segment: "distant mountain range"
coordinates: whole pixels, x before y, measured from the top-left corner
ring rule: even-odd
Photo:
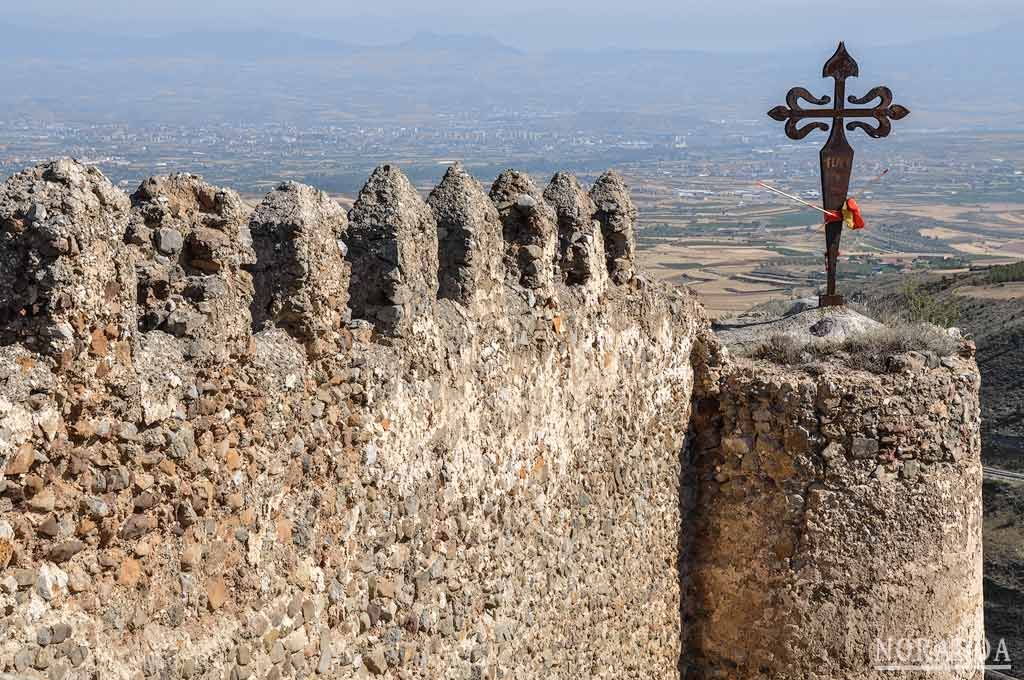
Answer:
[[[420,33],[405,41],[391,45],[364,45],[285,32],[261,31],[209,31],[147,35],[122,34],[98,35],[93,32],[52,32],[0,24],[6,39],[0,42],[0,55],[9,58],[27,58],[59,59],[75,57],[96,58],[133,58],[137,59],[211,57],[232,61],[258,61],[307,57],[311,58],[328,57],[346,58],[357,54],[370,55],[383,52],[435,52],[477,56],[523,56],[523,52],[489,36],[479,35]]]
[[[564,114],[599,111],[692,116],[709,119],[763,118],[763,112],[781,101],[789,85],[802,85],[824,94],[830,85],[820,79],[820,67],[835,45],[824,38],[799,51],[748,54],[674,50],[613,49],[523,52],[489,36],[425,34],[392,45],[373,46],[274,32],[200,32],[147,36],[64,32],[9,26],[2,28],[0,85],[7,94],[3,116],[51,114],[62,119],[218,120],[259,117],[294,120],[342,120],[349,116],[464,111],[546,111]],[[916,113],[905,125],[921,128],[976,126],[1017,128],[1024,125],[1024,100],[1017,90],[1024,67],[1024,52],[1018,45],[1024,26],[1016,25],[977,35],[945,38],[864,51],[848,46],[861,65],[862,78],[850,86],[856,92],[884,82]]]

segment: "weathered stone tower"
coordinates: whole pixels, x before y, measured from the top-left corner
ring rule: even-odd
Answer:
[[[848,679],[911,677],[884,668],[891,666],[949,666],[950,670],[933,669],[928,678],[980,679],[980,670],[961,669],[964,645],[975,647],[983,641],[978,376],[971,345],[964,345],[962,356],[941,359],[912,356],[885,375],[845,370],[840,364],[818,374],[757,362],[737,361],[698,407],[694,425],[704,435],[693,454],[698,498],[693,512],[690,605],[692,614],[689,663],[699,678]],[[942,649],[952,643],[962,648],[947,656]]]

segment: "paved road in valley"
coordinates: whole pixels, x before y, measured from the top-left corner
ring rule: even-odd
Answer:
[[[1004,470],[997,468],[984,466],[983,471],[984,477],[995,480],[1004,481],[1024,483],[1024,473],[1015,472]]]

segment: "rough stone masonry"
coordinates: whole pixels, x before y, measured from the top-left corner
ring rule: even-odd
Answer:
[[[251,214],[237,194],[187,174],[151,178],[128,198],[92,167],[61,159],[12,176],[0,191],[0,672],[16,678],[692,678],[806,677],[823,615],[855,624],[865,606],[878,626],[892,620],[902,632],[980,634],[980,582],[976,369],[969,355],[949,367],[914,366],[884,385],[888,407],[876,416],[835,419],[836,410],[883,379],[866,375],[803,388],[810,378],[773,375],[728,359],[693,294],[645,280],[634,265],[636,212],[620,177],[610,172],[588,194],[574,177],[560,172],[543,192],[523,172],[503,172],[488,192],[456,165],[425,201],[395,165],[377,168],[347,215],[322,192],[292,182],[277,187]],[[864,678],[863,646],[876,628],[836,625],[846,635],[822,677]],[[890,555],[920,557],[912,573],[894,563],[885,592],[864,586]],[[897,600],[916,586],[954,601],[965,612],[945,622],[923,595]],[[871,484],[916,500],[880,517]],[[944,546],[960,550],[929,572],[927,561]],[[870,550],[867,531],[893,550]],[[929,455],[906,456],[920,438]],[[744,597],[760,597],[747,622]]]
[[[964,342],[959,355],[940,358],[915,352],[895,357],[888,373],[881,375],[841,368],[814,372],[737,359],[713,390],[702,393],[693,426],[703,434],[691,450],[698,483],[696,503],[686,528],[692,545],[686,566],[692,576],[683,597],[694,625],[689,628],[688,661],[704,677],[787,680],[930,678],[980,680],[979,659],[963,651],[983,644],[979,379],[972,343]],[[932,666],[929,672],[909,670],[914,666]]]

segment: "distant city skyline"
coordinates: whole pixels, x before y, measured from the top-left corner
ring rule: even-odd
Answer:
[[[282,30],[358,44],[388,44],[422,32],[482,34],[494,37],[511,46],[530,50],[613,47],[728,51],[798,49],[843,39],[865,46],[895,44],[988,30],[1024,21],[1024,4],[1016,0],[987,0],[965,6],[962,2],[914,0],[895,3],[884,0],[866,0],[842,5],[804,0],[744,1],[725,3],[702,3],[667,0],[636,0],[626,3],[603,0],[572,0],[553,7],[541,0],[525,0],[499,7],[454,0],[433,0],[428,7],[416,0],[392,0],[373,4],[308,0],[285,4],[261,0],[178,0],[173,3],[150,4],[140,13],[138,3],[121,0],[86,3],[75,0],[54,0],[6,8],[1,19],[8,24],[44,25],[55,33],[89,31],[104,34],[119,32],[158,34],[174,31],[225,31]]]

